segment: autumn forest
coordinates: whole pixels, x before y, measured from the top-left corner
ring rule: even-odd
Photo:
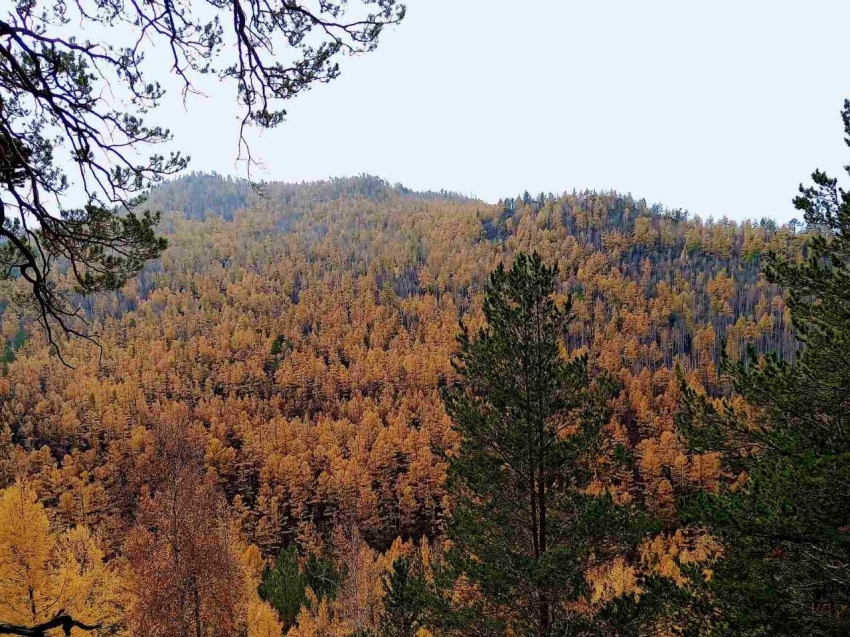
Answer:
[[[0,634],[27,637],[829,637],[850,636],[850,192],[821,170],[788,182],[783,171],[817,150],[833,166],[819,129],[788,114],[817,113],[842,75],[828,64],[844,55],[839,10],[701,6],[628,3],[593,17],[591,2],[427,2],[387,0],[17,0],[0,7]],[[527,183],[636,185],[734,217],[702,216],[613,190],[493,193]],[[492,189],[482,199],[446,190],[422,192],[368,174],[310,182],[304,176],[357,173],[366,165],[376,173]],[[841,111],[846,145],[850,145],[850,99]],[[781,225],[761,210],[799,217]],[[240,178],[214,173],[228,162]]]
[[[772,508],[795,504],[769,474],[753,487],[753,457],[770,454],[768,403],[762,390],[796,370],[805,349],[801,313],[812,287],[795,294],[786,284],[817,250],[836,245],[827,226],[701,219],[616,192],[524,193],[493,205],[448,192],[417,192],[368,176],[296,185],[246,182],[211,174],[190,174],[156,188],[144,206],[163,213],[159,226],[169,248],[115,293],[79,297],[94,341],[74,336],[51,343],[28,310],[8,301],[2,313],[3,361],[0,396],[0,622],[39,625],[63,610],[79,622],[68,634],[184,635],[317,636],[781,634],[746,607],[786,608],[787,634],[839,635],[846,629],[847,563],[830,562],[829,550],[847,552],[846,527],[812,538],[842,585],[821,581],[817,563],[790,574],[774,566],[801,549],[792,539],[760,538],[771,547],[727,545],[728,513],[742,507],[765,535],[775,531]],[[760,561],[766,589],[758,593],[738,570],[743,560]],[[768,484],[767,503],[735,499]],[[518,423],[530,408],[540,424],[538,433]],[[785,577],[811,585],[800,593],[783,590]],[[518,324],[534,320],[544,329],[529,337]],[[524,391],[544,406],[532,409],[517,396]],[[544,538],[535,499],[548,511]],[[822,496],[822,474],[805,474]],[[736,432],[734,453],[719,431]],[[539,463],[523,459],[540,449]]]

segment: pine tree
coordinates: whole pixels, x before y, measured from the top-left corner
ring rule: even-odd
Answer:
[[[726,558],[719,566],[711,583],[724,617],[715,630],[730,635],[838,636],[850,634],[850,194],[837,187],[837,181],[817,170],[813,175],[814,187],[803,188],[794,202],[816,234],[809,244],[807,260],[799,264],[770,256],[766,273],[770,281],[788,288],[791,318],[804,347],[798,361],[792,364],[770,355],[763,361],[727,363],[737,393],[747,401],[747,407],[728,401],[719,409],[695,391],[687,391],[679,424],[694,451],[722,451],[728,475],[735,481],[716,496],[695,493],[684,499],[686,520],[705,525],[726,545]],[[850,102],[845,102],[843,113],[847,142],[850,146]]]
[[[262,574],[262,581],[258,590],[259,596],[277,611],[285,631],[295,624],[302,606],[309,605],[307,589],[311,590],[316,599],[333,599],[340,582],[340,576],[332,560],[326,557],[319,557],[312,553],[303,561],[303,568],[300,562],[297,548],[294,544],[279,553],[273,566],[266,566]]]
[[[625,548],[640,532],[642,517],[614,504],[610,496],[596,497],[588,493],[605,446],[606,401],[612,388],[606,376],[592,376],[585,356],[566,361],[560,348],[570,318],[569,305],[560,308],[554,296],[558,268],[545,266],[536,254],[518,255],[510,271],[500,265],[492,274],[486,289],[483,309],[488,324],[473,340],[464,326],[459,337],[459,352],[454,363],[461,380],[443,394],[446,407],[463,439],[459,454],[451,459],[450,478],[454,501],[453,518],[447,532],[453,546],[446,556],[459,594],[467,598],[464,633],[503,635],[508,628],[516,635],[558,635],[579,618],[566,610],[565,602],[581,600],[587,591],[585,572],[592,562],[603,563]]]
[[[278,613],[285,631],[294,624],[302,605],[306,602],[305,590],[307,585],[306,580],[299,567],[297,550],[294,544],[279,553],[273,566],[267,566],[263,571],[261,584],[258,590],[260,597],[271,605]]]
[[[406,557],[400,557],[393,562],[391,573],[382,578],[384,593],[384,608],[379,626],[379,637],[415,637],[425,615],[426,593],[426,582],[417,562],[411,563]]]

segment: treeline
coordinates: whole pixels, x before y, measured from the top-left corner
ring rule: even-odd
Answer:
[[[61,343],[61,359],[24,312],[5,307],[1,326],[6,352],[0,391],[0,583],[5,600],[0,622],[31,627],[50,620],[60,608],[105,634],[186,635],[447,635],[844,634],[846,627],[846,426],[847,216],[843,195],[812,190],[798,201],[808,226],[702,220],[615,193],[524,194],[490,205],[451,193],[414,193],[370,176],[299,185],[249,183],[213,175],[191,175],[153,192],[148,205],[161,210],[169,249],[115,295],[80,298],[103,355],[82,338]]]

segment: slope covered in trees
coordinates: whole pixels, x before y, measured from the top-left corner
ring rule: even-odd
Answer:
[[[147,204],[160,211],[168,249],[116,294],[80,300],[102,347],[102,356],[85,340],[63,343],[65,366],[27,316],[7,307],[1,317],[6,356],[0,386],[0,485],[11,499],[36,495],[55,535],[84,527],[97,541],[110,572],[130,582],[125,621],[152,631],[166,616],[189,631],[202,624],[208,630],[280,630],[268,604],[256,596],[261,571],[290,546],[310,582],[308,556],[325,559],[335,571],[333,591],[300,590],[293,635],[367,633],[379,630],[383,596],[395,556],[404,555],[426,572],[440,553],[453,504],[446,472],[462,441],[440,399],[441,389],[460,380],[450,360],[457,351],[458,319],[474,333],[486,323],[481,297],[491,271],[526,251],[558,267],[554,298],[559,307],[570,297],[572,318],[558,344],[565,359],[586,355],[588,368],[611,379],[595,466],[582,473],[581,494],[605,495],[618,504],[639,503],[654,532],[582,569],[588,589],[569,596],[572,609],[593,615],[601,604],[637,592],[655,577],[688,591],[695,564],[706,571],[720,551],[705,535],[680,526],[675,493],[715,489],[724,476],[719,451],[690,452],[678,434],[674,418],[682,396],[680,376],[710,400],[730,394],[729,379],[719,372],[722,356],[748,363],[747,346],[792,362],[799,351],[782,291],[761,275],[762,254],[770,250],[795,263],[804,257],[806,236],[794,226],[691,218],[618,193],[526,194],[491,205],[453,193],[416,193],[369,176],[297,185],[268,183],[257,193],[246,183],[213,175],[192,175],[161,186]],[[193,571],[193,562],[167,567],[177,537],[199,561],[216,554],[215,573]],[[222,594],[201,598],[199,583]],[[166,511],[180,511],[164,533]]]
[[[248,128],[273,129],[286,119],[284,104],[317,84],[329,83],[340,75],[339,58],[374,52],[385,28],[402,22],[407,8],[393,0],[303,2],[291,0],[274,7],[262,0],[213,0],[199,5],[181,0],[149,0],[143,3],[65,2],[61,0],[35,0],[4,5],[0,12],[0,260],[4,279],[18,278],[18,301],[37,308],[37,319],[51,340],[56,335],[86,337],[85,330],[78,329],[77,306],[69,301],[69,289],[54,287],[54,271],[61,270],[82,294],[118,291],[148,261],[160,256],[166,244],[156,233],[159,216],[136,213],[149,189],[186,170],[190,157],[176,149],[160,149],[172,141],[172,131],[156,120],[166,93],[162,80],[171,74],[184,93],[201,95],[197,85],[203,76],[231,84],[239,120],[238,157],[253,166]],[[156,48],[169,52],[162,58],[149,55]]]

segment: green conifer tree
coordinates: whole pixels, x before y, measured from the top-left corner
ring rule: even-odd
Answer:
[[[384,576],[382,582],[385,593],[384,600],[384,611],[381,618],[379,633],[379,637],[414,637],[421,626],[425,613],[427,586],[419,564],[402,557],[394,560],[392,572]]]
[[[726,558],[716,570],[712,585],[722,616],[713,628],[716,634],[748,636],[834,636],[850,634],[850,195],[821,171],[813,173],[814,186],[803,188],[794,203],[804,214],[810,230],[817,230],[802,264],[769,257],[766,273],[769,280],[787,288],[793,321],[804,347],[798,360],[791,364],[772,355],[759,362],[752,350],[749,362],[726,362],[736,390],[756,411],[754,416],[732,408],[715,409],[704,396],[687,391],[679,423],[693,451],[722,451],[729,478],[746,477],[743,488],[724,488],[717,496],[697,492],[682,498],[685,521],[705,525],[725,542]],[[850,102],[845,102],[843,113],[847,142],[850,146]]]
[[[463,439],[459,455],[451,458],[450,483],[453,496],[453,518],[447,533],[453,545],[446,558],[453,581],[464,581],[476,591],[470,595],[470,604],[449,622],[463,634],[504,635],[508,627],[514,635],[563,635],[571,623],[585,621],[569,612],[565,603],[587,594],[586,568],[621,552],[647,530],[643,518],[636,511],[614,505],[610,497],[594,497],[586,492],[598,469],[596,462],[605,452],[606,440],[603,430],[612,383],[604,375],[591,375],[586,357],[567,360],[560,351],[570,317],[569,306],[560,308],[554,296],[558,269],[545,266],[538,255],[518,255],[510,271],[499,265],[485,290],[484,311],[488,326],[473,339],[463,325],[455,365],[461,380],[443,394],[446,407]]]

